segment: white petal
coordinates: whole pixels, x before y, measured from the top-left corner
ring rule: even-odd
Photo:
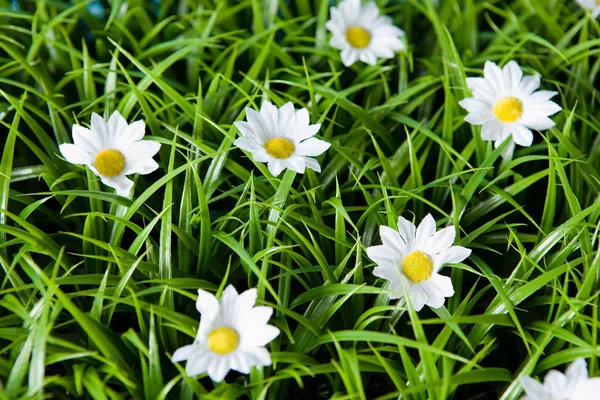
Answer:
[[[219,313],[220,308],[219,303],[215,296],[211,293],[202,289],[198,289],[198,298],[196,302],[196,307],[198,311],[201,314],[203,322],[206,318],[209,321],[213,319],[215,315]]]
[[[313,136],[317,133],[321,126],[320,124],[315,124],[306,126],[304,125],[299,125],[296,123],[294,130],[290,132],[287,136],[297,142],[302,141]]]
[[[285,163],[278,159],[274,159],[270,161],[269,161],[267,166],[270,172],[273,176],[278,176],[286,167]]]
[[[328,149],[330,148],[331,144],[322,140],[315,138],[310,138],[305,140],[298,145],[296,149],[297,153],[303,156],[318,156],[324,153]]]
[[[249,122],[245,121],[235,121],[234,124],[245,138],[252,140],[257,140],[259,139],[257,135],[255,133],[252,126]]]
[[[537,91],[530,95],[527,100],[528,102],[535,103],[541,102],[541,103],[549,101],[551,98],[558,94],[558,92],[554,91],[540,90],[542,91]]]
[[[567,385],[567,380],[566,376],[562,373],[556,370],[550,370],[546,375],[544,379],[544,386],[547,391],[558,398],[561,398],[565,395],[567,395],[566,391]]]
[[[504,66],[503,71],[504,83],[506,86],[506,88],[513,92],[517,90],[521,82],[522,76],[523,78],[523,73],[521,69],[518,64],[514,61],[510,61]]]
[[[234,370],[246,374],[250,373],[252,366],[251,362],[252,358],[247,356],[240,351],[236,351],[230,355],[230,367]]]
[[[295,111],[293,103],[289,102],[281,107],[278,112],[277,131],[282,133],[288,131],[291,125],[295,123]]]
[[[570,364],[568,368],[566,369],[565,374],[570,382],[578,382],[584,380],[588,378],[588,374],[587,365],[585,358],[578,358]]]
[[[172,362],[178,362],[190,359],[193,356],[197,349],[197,346],[192,344],[193,345],[187,345],[177,349],[173,354],[172,358]]]
[[[123,174],[113,177],[107,177],[101,176],[101,181],[106,185],[115,189],[117,194],[121,196],[128,197],[130,191],[133,186],[133,182],[129,179]]]
[[[443,294],[441,289],[434,285],[430,282],[426,282],[422,285],[424,291],[427,296],[427,300],[426,305],[427,305],[433,308],[439,308],[443,306],[445,301],[445,298]]]
[[[212,361],[215,357],[209,352],[202,352],[196,354],[191,358],[188,361],[186,365],[186,374],[191,377],[194,377],[202,374],[207,371],[207,367]]]
[[[463,108],[469,112],[476,113],[490,112],[491,108],[490,104],[477,98],[471,97],[470,98],[466,98],[460,101],[459,100],[459,105]]]
[[[359,59],[367,64],[371,65],[375,65],[377,61],[377,59],[375,55],[371,51],[367,50],[364,50],[359,53]]]
[[[117,110],[115,110],[110,117],[108,121],[108,128],[110,132],[112,137],[117,137],[127,128],[128,124],[127,122]]]
[[[149,174],[159,168],[159,164],[151,158],[143,158],[134,161],[134,162],[126,164],[123,174],[126,175],[137,173],[143,175]]]
[[[432,214],[427,214],[423,219],[419,225],[416,230],[416,235],[415,244],[418,248],[423,249],[427,246],[427,243],[430,237],[435,233],[436,229],[436,224],[435,219],[430,215]]]
[[[349,67],[355,63],[358,59],[358,55],[356,51],[354,49],[350,48],[346,48],[341,51],[341,56],[344,66]]]
[[[472,91],[474,97],[486,102],[492,101],[497,96],[497,92],[492,86],[490,82],[484,78],[467,78],[466,80],[468,88]]]
[[[418,288],[414,290],[409,292],[408,296],[413,307],[417,312],[422,310],[425,304],[427,303],[428,299],[427,295],[425,293],[421,287],[418,287]]]
[[[264,325],[260,327],[254,327],[251,331],[243,332],[241,333],[247,337],[243,338],[243,343],[240,343],[240,347],[245,349],[260,346],[265,346],[277,337],[280,333],[279,329],[271,325]]]
[[[108,126],[106,122],[101,116],[96,113],[92,113],[91,122],[91,130],[96,138],[96,140],[100,147],[99,150],[109,149],[114,146],[114,139],[109,131]]]
[[[225,324],[229,326],[235,326],[238,316],[236,312],[236,306],[237,300],[239,296],[234,286],[230,284],[224,290],[219,302],[221,321]]]
[[[306,166],[306,168],[308,168],[320,173],[321,172],[321,168],[320,165],[317,160],[309,157],[304,157],[304,162]]]
[[[213,361],[208,365],[207,372],[210,378],[215,382],[221,382],[225,377],[230,370],[230,366],[229,361],[227,357],[215,357]]]
[[[278,118],[279,114],[277,107],[268,101],[264,101],[260,109],[260,115],[267,129],[267,131],[270,137],[277,137],[281,134],[277,129]]]
[[[549,117],[530,112],[529,113],[525,112],[523,116],[519,121],[523,125],[530,129],[541,131],[549,129],[555,126],[555,122],[551,119]]]
[[[386,226],[380,226],[380,234],[382,241],[383,245],[392,251],[399,257],[405,255],[407,251],[407,248],[405,243],[400,236],[400,234],[395,230]]]
[[[471,254],[471,250],[460,246],[454,246],[446,251],[432,257],[432,260],[438,271],[443,264],[453,264],[461,262],[465,259]]]
[[[430,283],[438,287],[445,298],[446,297],[450,297],[454,295],[454,290],[451,279],[452,278],[435,273],[430,277]]]
[[[519,86],[518,91],[524,96],[528,96],[538,89],[540,85],[540,76],[536,75],[530,76],[524,76]]]
[[[308,110],[305,108],[303,108],[296,111],[296,126],[301,127],[307,127],[310,123]]]
[[[270,354],[266,348],[262,347],[259,347],[251,349],[245,350],[244,352],[247,356],[250,355],[252,356],[254,362],[252,363],[256,366],[271,366],[272,362]]]
[[[145,124],[143,120],[139,120],[134,122],[127,127],[124,131],[118,133],[116,138],[119,148],[124,149],[130,147],[135,142],[140,140],[144,137],[145,131]],[[151,141],[146,141],[149,143],[158,143]],[[160,147],[160,144],[157,145]]]
[[[414,224],[403,217],[399,215],[398,222],[398,232],[400,236],[406,244],[409,251],[414,246],[416,235],[416,228]]]
[[[515,143],[521,146],[528,147],[532,145],[533,139],[533,135],[531,131],[527,128],[521,124],[515,124],[513,130],[513,139]]]
[[[259,146],[257,142],[250,138],[243,137],[236,139],[233,144],[238,147],[244,150],[252,152],[258,150]]]
[[[95,137],[90,130],[81,126],[77,125],[72,125],[72,132],[73,140],[75,145],[91,155],[94,155],[99,152],[99,145]]]
[[[484,111],[486,112],[469,113],[464,119],[467,123],[468,122],[473,125],[482,125],[494,120],[493,114],[488,111]]]
[[[552,115],[562,110],[562,108],[557,104],[551,101],[544,101],[540,102],[533,103],[528,105],[527,111],[532,113],[541,114],[544,116]]]
[[[370,259],[374,261],[377,265],[388,264],[392,265],[399,259],[399,255],[394,251],[387,246],[383,245],[376,246],[371,246],[366,249],[367,254]]]
[[[485,79],[489,82],[492,88],[497,95],[505,92],[505,88],[502,69],[494,63],[490,61],[486,61],[484,68],[484,75]]]
[[[83,164],[88,165],[93,163],[94,159],[91,155],[80,148],[73,144],[60,144],[59,149],[64,158],[70,163],[75,164]]]
[[[482,125],[481,136],[483,140],[498,140],[499,136],[501,138],[503,125],[494,119]]]
[[[286,167],[298,173],[303,174],[305,171],[306,166],[303,157],[292,157],[282,160]]]
[[[548,400],[546,393],[541,383],[530,377],[524,377],[521,381],[522,388],[526,393],[527,395],[532,397],[532,399],[541,400]]]
[[[444,228],[430,236],[424,249],[429,254],[437,254],[450,248],[454,241],[456,232],[454,226],[451,226]]]
[[[269,129],[261,114],[254,110],[250,108],[246,108],[246,116],[248,121],[252,127],[255,134],[264,142],[268,141],[271,137]]]

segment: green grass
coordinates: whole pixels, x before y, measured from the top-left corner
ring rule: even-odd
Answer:
[[[19,11],[0,0],[0,158],[0,398],[183,399],[515,399],[521,397],[520,377],[543,377],[547,370],[586,356],[591,375],[599,375],[598,301],[599,285],[600,156],[598,91],[594,86],[600,67],[600,25],[570,0],[444,0],[437,11],[428,0],[377,1],[405,32],[409,50],[375,66],[342,67],[338,51],[328,46],[328,3],[318,0],[164,0],[157,15],[148,1],[115,0],[103,19],[92,16],[83,1],[18,1]],[[260,302],[276,309],[271,321],[282,333],[269,347],[275,365],[247,376],[231,372],[222,384],[185,376],[184,365],[169,361],[176,348],[192,342],[199,319],[194,304],[198,287],[215,292],[230,282],[239,290],[257,286]],[[457,244],[474,249],[466,263],[442,270],[454,282],[456,293],[441,309],[416,312],[397,307],[371,273],[375,264],[366,257],[365,247],[380,243],[378,225],[393,225],[399,214],[418,221],[430,211],[440,224],[461,227]],[[556,99],[564,110],[553,117],[558,126],[535,137],[533,147],[517,149],[512,160],[505,160],[463,119],[465,114],[456,102],[468,95],[465,76],[479,76],[486,59],[502,64],[512,59],[542,76],[542,88],[560,92]],[[60,143],[71,142],[71,124],[88,124],[92,111],[107,115],[117,108],[128,120],[145,119],[148,138],[162,142],[158,172],[137,178],[133,199],[118,197],[85,168],[66,164],[57,149]],[[231,144],[239,134],[232,122],[244,119],[244,106],[258,107],[265,98],[280,106],[289,101],[309,110],[312,123],[323,123],[319,135],[333,145],[320,160],[324,172],[298,175],[288,171],[276,179]]]

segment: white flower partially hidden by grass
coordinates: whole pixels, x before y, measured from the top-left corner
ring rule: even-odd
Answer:
[[[396,51],[406,48],[401,38],[405,33],[399,28],[393,25],[390,17],[379,15],[379,10],[374,0],[362,5],[360,0],[343,0],[338,6],[330,8],[331,18],[325,26],[332,34],[330,45],[335,48],[341,50],[341,57],[343,63],[347,68],[359,60],[371,65],[375,65],[378,58],[393,58]]]
[[[600,0],[576,0],[578,4],[582,7],[587,9],[591,11],[593,18],[597,18],[600,14]]]
[[[469,112],[464,120],[474,125],[483,125],[481,133],[483,140],[494,140],[496,148],[512,133],[512,141],[521,146],[531,146],[533,139],[532,129],[540,131],[552,128],[556,124],[548,117],[562,110],[560,106],[549,100],[558,93],[544,90],[536,91],[540,85],[540,76],[525,76],[517,63],[513,61],[508,62],[502,69],[492,62],[488,61],[484,67],[484,78],[467,78],[467,84],[474,96],[462,100],[458,103]]]
[[[231,369],[246,374],[250,373],[253,366],[268,366],[272,363],[270,354],[265,346],[279,335],[279,330],[267,323],[273,312],[272,308],[264,306],[254,307],[257,296],[257,289],[250,289],[238,295],[234,287],[230,284],[224,291],[219,301],[210,293],[199,289],[196,306],[201,315],[201,319],[197,335],[193,344],[184,346],[176,350],[172,358],[172,362],[177,362],[187,360],[186,369],[187,376],[195,376],[207,372],[210,378],[216,382],[222,381]]]
[[[373,246],[366,249],[368,255],[377,265],[372,274],[389,281],[390,298],[396,299],[402,296],[408,296],[415,310],[420,311],[426,305],[437,309],[444,304],[445,298],[454,295],[453,285],[450,278],[438,274],[439,269],[445,264],[459,263],[470,255],[471,250],[460,246],[453,246],[455,235],[455,228],[450,226],[436,232],[436,224],[434,219],[429,213],[417,227],[403,217],[399,217],[397,226],[398,231],[386,226],[380,226],[380,233],[383,245]]]
[[[526,395],[520,399],[522,400],[593,400],[599,398],[600,390],[600,377],[596,378],[589,378],[585,358],[579,358],[572,363],[566,370],[564,374],[557,370],[551,370],[545,376],[543,384],[530,377],[523,378],[521,382]]]
[[[101,180],[106,185],[116,189],[118,194],[127,196],[134,183],[125,176],[136,173],[143,174],[148,174],[158,169],[158,164],[151,158],[160,150],[160,143],[148,140],[142,141],[145,133],[145,123],[141,120],[128,124],[118,111],[114,111],[107,122],[99,114],[93,113],[91,119],[91,130],[78,125],[73,125],[72,130],[74,144],[61,144],[59,148],[62,155],[69,163],[87,165]]]
[[[237,139],[233,144],[244,150],[251,152],[255,162],[267,162],[269,171],[277,177],[284,169],[288,168],[299,173],[304,173],[306,168],[321,172],[320,164],[313,157],[321,155],[330,147],[331,144],[313,137],[320,128],[320,124],[310,125],[308,110],[304,108],[296,111],[293,105],[290,101],[278,110],[271,102],[264,101],[259,112],[250,108],[246,108],[247,121],[241,121],[235,122],[235,126],[240,130],[242,137]]]

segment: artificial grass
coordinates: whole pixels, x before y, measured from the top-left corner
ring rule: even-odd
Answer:
[[[0,393],[2,398],[179,399],[319,399],[516,399],[522,395],[520,380],[586,356],[591,375],[598,375],[598,314],[599,128],[595,83],[600,65],[600,25],[571,0],[528,0],[506,1],[444,0],[437,8],[428,0],[378,1],[381,10],[406,32],[407,51],[373,66],[358,63],[345,69],[336,50],[329,47],[325,26],[329,14],[327,1],[214,0],[81,2],[1,0],[0,5],[0,122],[4,127],[0,168],[0,262],[3,272],[0,290]],[[185,376],[183,365],[169,361],[174,350],[192,341],[199,320],[194,304],[197,288],[220,292],[230,282],[239,290],[257,286],[260,302],[276,309],[271,321],[282,333],[269,347],[275,365],[245,376],[231,372],[222,384]],[[465,263],[442,269],[452,280],[457,293],[439,309],[416,312],[389,300],[383,283],[371,274],[374,264],[365,254],[365,247],[380,243],[378,225],[394,226],[398,215],[417,221],[431,212],[441,224],[458,226],[456,243],[474,250]],[[536,135],[532,147],[516,149],[512,159],[502,160],[501,151],[481,139],[479,129],[464,122],[458,101],[468,96],[465,76],[479,76],[486,59],[501,64],[516,59],[527,74],[540,73],[543,89],[556,90],[563,111],[553,117],[557,127]],[[133,198],[118,197],[88,170],[66,163],[59,154],[58,144],[71,142],[71,124],[87,124],[93,111],[107,116],[116,108],[129,120],[145,119],[148,138],[162,142],[158,172],[137,177]],[[333,145],[319,160],[324,171],[299,175],[288,171],[276,178],[231,144],[239,134],[232,122],[243,119],[244,107],[258,108],[265,98],[280,106],[289,101],[310,111],[311,123],[323,123],[319,135]]]

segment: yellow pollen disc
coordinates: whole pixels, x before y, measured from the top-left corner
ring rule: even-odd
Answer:
[[[288,140],[283,138],[274,138],[269,140],[264,144],[266,152],[270,155],[276,158],[281,159],[285,159],[291,156],[295,149],[294,144]]]
[[[208,340],[209,348],[214,352],[220,355],[228,354],[234,351],[238,346],[239,341],[239,337],[236,331],[230,328],[226,327],[220,327],[211,331],[208,336]]]
[[[117,150],[113,149],[109,149],[101,151],[96,155],[95,160],[95,166],[98,171],[102,176],[109,177],[113,177],[119,175],[123,171],[125,164],[125,159],[122,153]]]
[[[424,253],[420,251],[415,251],[405,257],[402,263],[403,268],[402,270],[405,276],[415,283],[418,283],[429,279],[433,270],[433,263],[429,257]]]
[[[496,117],[502,122],[513,122],[520,118],[523,112],[523,106],[520,100],[514,97],[504,97],[499,100],[496,103],[493,110]]]
[[[371,36],[369,32],[365,28],[354,26],[347,29],[346,36],[348,42],[352,47],[362,49],[368,46],[371,40]]]

